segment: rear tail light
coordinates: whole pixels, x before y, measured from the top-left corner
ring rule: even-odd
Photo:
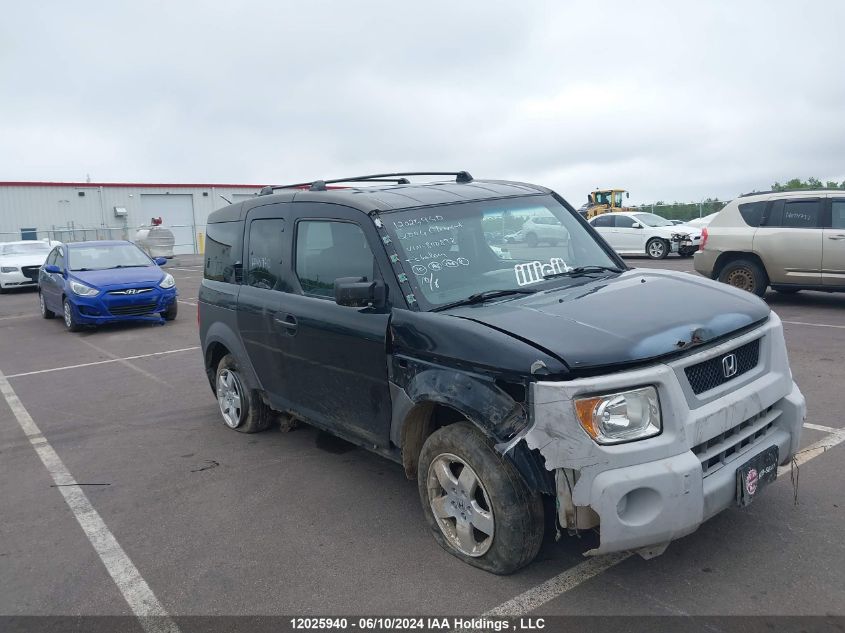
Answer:
[[[702,230],[700,243],[699,250],[703,250],[705,248],[708,237],[708,231],[706,226]]]

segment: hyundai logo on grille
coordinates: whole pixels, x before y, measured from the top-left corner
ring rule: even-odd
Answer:
[[[131,288],[129,289],[120,290],[116,291],[113,291],[109,294],[115,294],[132,295],[144,293],[148,292],[152,289],[146,288]]]
[[[723,374],[725,378],[729,378],[733,376],[737,373],[738,369],[738,364],[736,354],[732,353],[722,358],[722,366]]]

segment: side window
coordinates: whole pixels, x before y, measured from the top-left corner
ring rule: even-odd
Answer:
[[[210,223],[207,227],[205,247],[205,266],[204,275],[206,279],[232,283],[236,282],[234,271],[233,250],[241,238],[242,226],[241,222]]]
[[[618,215],[615,219],[615,226],[618,228],[633,228],[635,221],[634,219],[628,216]]]
[[[64,249],[61,247],[56,248],[56,257],[55,264],[60,267],[58,268],[65,269],[66,267]]]
[[[745,223],[752,227],[756,227],[760,226],[767,203],[766,201],[755,202],[743,204],[739,204],[739,212]]]
[[[45,261],[45,265],[55,265],[56,263],[57,258],[58,254],[58,249],[53,249],[50,253]]]
[[[831,227],[835,229],[845,229],[845,200],[839,200],[833,199],[831,206],[832,215],[831,220]]]
[[[800,201],[786,201],[783,213],[782,226],[793,228],[816,228],[820,226],[819,220],[820,212],[820,204],[819,200],[802,200]]]
[[[283,236],[285,221],[279,218],[253,220],[249,226],[249,251],[245,262],[246,274],[246,284],[257,288],[277,290],[282,290]]]
[[[605,227],[603,228],[613,227],[613,217],[609,214],[603,214],[598,216],[594,219],[592,223],[593,227],[598,228]]]
[[[371,281],[376,271],[374,257],[363,232],[359,226],[348,222],[317,220],[303,220],[297,223],[296,242],[296,257],[295,270],[303,291],[307,294],[329,297],[334,297],[334,280],[341,277],[363,277]]]

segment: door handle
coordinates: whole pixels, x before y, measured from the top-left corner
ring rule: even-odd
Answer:
[[[837,234],[839,235],[834,235],[828,236],[828,239],[833,240],[845,240],[845,234]]]
[[[284,314],[286,315],[277,314],[274,318],[274,322],[278,325],[288,330],[289,334],[294,334],[298,327],[298,323],[295,317],[291,314]]]

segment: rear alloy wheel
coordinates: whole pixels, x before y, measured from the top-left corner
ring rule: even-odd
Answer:
[[[532,248],[537,247],[539,243],[538,236],[534,233],[530,233],[525,237],[526,245]]]
[[[436,541],[448,552],[471,565],[498,574],[509,574],[529,563],[536,557],[542,543],[544,528],[544,511],[540,495],[529,488],[510,462],[497,453],[490,440],[471,424],[461,421],[437,430],[426,440],[420,455],[418,469],[418,486],[424,514]]]
[[[215,390],[224,424],[230,428],[245,433],[255,433],[267,429],[274,418],[274,413],[261,399],[257,391],[247,389],[242,379],[238,364],[234,356],[227,354],[219,361],[215,381]]]
[[[46,307],[46,304],[42,293],[39,291],[38,295],[39,297],[40,310],[41,314],[44,319],[52,319],[55,317],[55,313],[50,310]]]
[[[768,279],[764,269],[758,264],[752,260],[740,259],[731,262],[723,267],[719,275],[719,281],[752,293],[760,297],[764,296],[768,283]]]
[[[650,258],[659,260],[666,258],[669,252],[669,245],[667,241],[659,238],[653,238],[646,244],[646,253]]]
[[[82,326],[78,321],[74,307],[67,299],[63,299],[63,316],[66,329],[71,332],[77,332],[81,330]]]

